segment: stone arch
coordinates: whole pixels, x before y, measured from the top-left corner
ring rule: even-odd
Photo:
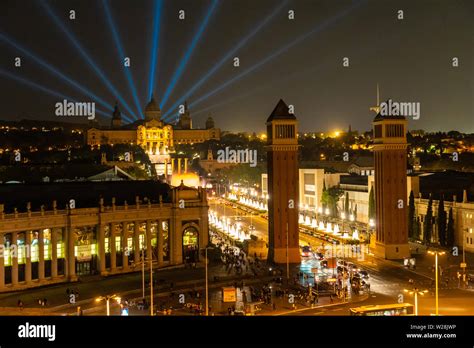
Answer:
[[[199,237],[200,229],[198,225],[194,223],[188,223],[183,226],[182,231],[182,257],[183,263],[193,263],[199,261]]]

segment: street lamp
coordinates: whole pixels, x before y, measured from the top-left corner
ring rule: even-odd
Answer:
[[[287,285],[289,285],[290,272],[289,259],[289,224],[287,221],[286,228],[286,263],[287,269],[286,267],[287,279]]]
[[[405,290],[403,291],[411,295],[414,295],[414,299],[415,303],[414,308],[415,312],[415,316],[418,316],[418,303],[417,296],[419,295],[423,296],[424,294],[428,292],[428,290],[426,290],[420,291],[419,289],[415,288],[412,290],[403,289]]]
[[[438,296],[438,255],[443,255],[446,253],[443,251],[428,251],[428,254],[433,255],[435,255],[435,315],[438,316],[439,314],[438,301],[439,303]]]
[[[121,298],[116,295],[108,295],[106,296],[102,296],[95,299],[96,302],[101,302],[99,301],[105,300],[106,302],[107,316],[110,316],[110,300],[116,300],[118,304],[119,302],[120,304]]]
[[[213,247],[209,247],[209,246],[203,249],[205,249],[205,291],[206,311],[205,312],[207,317],[209,315],[209,311],[208,288],[208,255],[207,250],[210,249],[214,249]]]
[[[466,270],[467,266],[465,257],[466,241],[466,232],[468,232],[468,228],[465,228],[463,231],[463,260],[461,266],[461,267],[463,270],[463,286],[466,287]]]

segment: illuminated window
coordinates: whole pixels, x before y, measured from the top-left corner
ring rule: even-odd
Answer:
[[[64,243],[58,243],[57,246],[57,258],[64,258]]]
[[[109,238],[104,238],[105,251],[106,253],[110,253],[109,242]]]
[[[91,247],[91,255],[97,255],[97,244],[92,244],[90,245]]]
[[[10,252],[10,248],[9,247],[5,247],[4,250],[4,265],[6,266],[10,266],[11,264]]]
[[[18,264],[24,264],[25,262],[26,255],[25,248],[26,250],[25,245],[18,245],[18,249],[17,247],[18,253]]]
[[[37,243],[31,245],[31,262],[38,262],[39,260],[39,247]]]
[[[121,250],[121,238],[120,236],[116,236],[115,239],[115,246],[116,250]]]
[[[46,260],[50,260],[51,258],[51,254],[50,249],[51,251],[50,245],[45,243],[44,248],[44,259]]]

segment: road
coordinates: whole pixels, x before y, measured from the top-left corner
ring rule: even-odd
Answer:
[[[426,294],[418,297],[419,315],[429,315],[435,313],[435,303],[434,274],[423,270],[415,271],[404,268],[401,263],[385,260],[366,254],[358,254],[357,257],[347,257],[346,260],[355,263],[360,269],[365,270],[369,273],[369,279],[371,295],[363,304],[385,304],[401,302],[414,303],[413,297],[406,293],[404,289],[411,290],[416,287],[421,290],[429,290]],[[448,284],[440,281],[439,288],[439,313],[443,315],[474,315],[474,291],[470,290],[459,289],[456,281],[451,280]],[[251,219],[256,229],[253,233],[260,238],[268,240],[268,221],[260,216],[251,216],[239,208],[235,209],[226,205],[225,210],[226,216],[230,217],[241,216],[242,228],[248,228]],[[348,315],[348,309],[351,305],[342,306],[311,310],[293,313],[295,315]],[[310,244],[314,250],[327,242],[300,232],[300,245]],[[319,262],[314,258],[303,258],[300,268],[301,272],[310,273],[312,268],[319,267]],[[210,208],[220,214],[224,215],[224,204],[211,201]]]

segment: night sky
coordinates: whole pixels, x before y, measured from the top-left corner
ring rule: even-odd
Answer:
[[[350,123],[353,129],[367,131],[374,114],[368,109],[376,103],[376,83],[380,84],[381,98],[421,103],[421,120],[409,122],[410,129],[474,131],[473,49],[474,45],[474,0],[344,1],[290,0],[249,40],[187,98],[195,126],[201,127],[210,113],[219,128],[234,131],[264,131],[266,119],[280,98],[293,105],[303,131],[345,130]],[[117,99],[48,14],[39,1],[21,0],[2,0],[0,17],[0,119],[13,120],[22,118],[56,120],[54,104],[62,99],[6,77],[5,73],[25,79],[80,101],[93,101],[89,97],[40,66],[33,60],[5,41],[5,36],[13,40],[110,104]],[[220,0],[213,12],[182,73],[163,108],[164,113],[245,37],[269,16],[283,1],[267,0]],[[133,96],[101,1],[77,0],[46,2],[136,113]],[[210,0],[163,0],[154,87],[155,99],[159,102],[212,4]],[[155,2],[150,0],[113,0],[108,3],[126,56],[131,58],[131,73],[142,110],[147,102],[153,34]],[[186,20],[178,20],[179,9],[186,10]],[[14,67],[15,57],[22,57],[22,68]],[[233,67],[233,57],[240,57],[240,68]],[[459,57],[459,68],[452,67],[452,57]],[[69,10],[76,10],[76,20],[69,20]],[[295,20],[288,20],[288,10],[295,10]],[[342,67],[342,57],[349,57],[349,67]],[[404,10],[404,20],[398,20],[396,12]],[[100,116],[101,123],[107,124],[109,119]],[[121,104],[123,114],[131,116]],[[96,103],[97,109],[108,110]],[[209,98],[200,98],[211,92]],[[70,121],[62,116],[61,121]]]

